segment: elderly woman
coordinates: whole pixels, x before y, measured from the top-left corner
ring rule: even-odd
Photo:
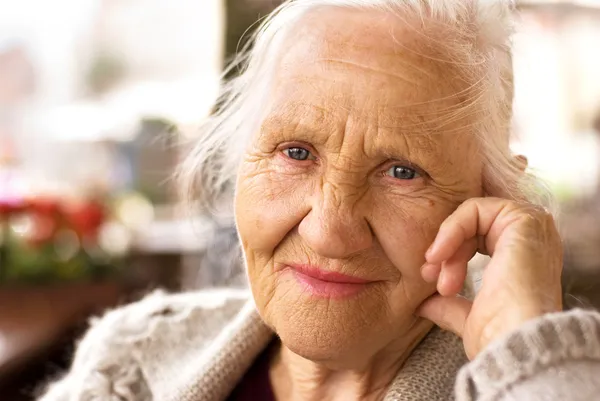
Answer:
[[[540,186],[525,172],[526,160],[509,152],[509,131],[513,88],[509,42],[511,11],[509,4],[487,0],[298,0],[285,3],[263,24],[241,75],[229,86],[223,106],[210,118],[192,160],[202,200],[208,205],[235,181],[235,216],[253,299],[244,292],[220,291],[173,295],[157,293],[139,303],[111,312],[95,324],[80,344],[71,371],[48,389],[43,401],[142,400],[202,401],[231,400],[551,400],[593,400],[600,395],[600,315],[580,310],[561,312],[561,243]],[[491,255],[480,289],[472,303],[459,295],[465,280],[468,262],[476,252]]]

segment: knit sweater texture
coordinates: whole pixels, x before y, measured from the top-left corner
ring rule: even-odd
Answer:
[[[224,401],[258,355],[270,343],[274,334],[260,319],[248,290],[212,290],[179,294],[154,293],[139,302],[108,312],[104,317],[91,321],[91,327],[79,344],[70,371],[46,387],[38,401]],[[518,330],[493,343],[471,362],[466,361],[461,340],[454,335],[437,328],[432,330],[412,353],[389,387],[383,401],[472,401],[476,400],[577,401],[600,400],[600,314],[590,311],[574,310],[545,316],[524,325]]]

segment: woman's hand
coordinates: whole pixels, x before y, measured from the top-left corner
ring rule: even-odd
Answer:
[[[421,272],[424,279],[429,282],[437,282],[438,293],[425,301],[418,311],[419,315],[432,321],[443,328],[454,332],[462,337],[467,355],[471,360],[493,340],[515,329],[526,321],[548,313],[562,310],[561,272],[562,268],[562,244],[552,216],[540,207],[497,198],[473,198],[465,202],[442,224],[435,240],[426,254],[426,261]],[[485,270],[481,288],[473,303],[457,295],[463,285],[466,275],[468,262],[477,251],[492,257]]]

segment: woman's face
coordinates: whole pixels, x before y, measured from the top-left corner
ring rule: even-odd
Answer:
[[[412,31],[393,28],[381,16],[337,10],[308,18],[288,41],[289,49],[280,62],[267,116],[247,150],[239,172],[236,196],[236,219],[246,259],[251,286],[260,314],[291,350],[312,360],[337,361],[349,356],[369,359],[406,335],[416,321],[414,311],[435,289],[421,280],[420,271],[426,252],[443,220],[465,199],[481,195],[481,162],[476,141],[468,128],[471,123],[461,105],[466,100],[457,93],[462,89],[449,68],[431,60]]]

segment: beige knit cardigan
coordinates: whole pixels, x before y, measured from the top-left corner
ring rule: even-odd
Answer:
[[[39,401],[219,401],[225,399],[257,356],[273,338],[273,334],[260,319],[247,291],[216,290],[172,295],[157,292],[136,303],[107,313],[103,318],[94,320],[90,329],[78,346],[71,369],[60,379],[48,386]],[[450,333],[435,328],[414,351],[396,376],[385,397],[384,401],[501,400],[561,400],[582,401],[600,400],[600,315],[578,310],[547,316],[524,326],[521,330],[494,344],[467,365],[461,341]]]

